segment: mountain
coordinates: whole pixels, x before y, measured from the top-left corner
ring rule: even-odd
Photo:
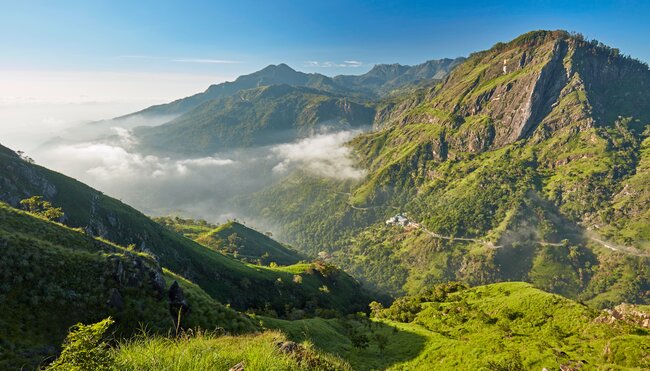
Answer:
[[[190,282],[168,271],[163,271],[153,256],[114,244],[105,240],[90,236],[79,229],[72,229],[20,211],[0,202],[0,279],[0,331],[3,335],[0,344],[0,369],[15,369],[28,365],[35,366],[48,356],[52,357],[71,326],[80,322],[94,322],[111,315],[117,324],[113,330],[120,336],[131,336],[140,330],[143,323],[150,332],[165,334],[175,326],[170,312],[169,289],[175,280],[182,287],[185,302],[192,310],[182,320],[183,326],[208,328],[221,327],[232,333],[256,331],[257,327],[250,319],[217,302]]]
[[[185,219],[177,217],[157,217],[155,221],[198,242],[203,245],[234,257],[241,260],[253,263],[258,262],[265,265],[273,263],[281,265],[291,265],[307,259],[302,254],[273,240],[269,235],[263,234],[236,221],[230,221],[219,226],[210,224],[202,220]]]
[[[348,92],[344,87],[336,85],[326,76],[318,74],[309,74],[297,71],[282,63],[277,65],[270,65],[255,73],[239,76],[235,81],[211,85],[203,92],[165,104],[155,105],[135,113],[117,118],[121,119],[136,115],[151,116],[158,116],[179,115],[189,111],[210,100],[232,96],[241,91],[266,86],[283,84],[301,87],[310,87],[329,92]]]
[[[440,81],[452,71],[455,67],[463,62],[465,58],[460,57],[453,59],[446,58],[438,60],[432,60],[413,66],[408,66],[397,64],[382,64],[376,65],[367,73],[360,75],[341,75],[333,77],[333,81],[344,86],[351,87],[356,90],[364,91],[371,96],[380,97],[387,95],[397,89],[422,82]]]
[[[324,264],[304,264],[275,268],[263,267],[247,264],[205,247],[174,232],[155,222],[136,210],[77,181],[24,160],[8,149],[0,146],[0,200],[17,207],[20,200],[36,195],[42,196],[56,207],[61,207],[66,215],[62,220],[67,226],[83,229],[87,234],[100,237],[124,246],[132,245],[135,250],[153,255],[163,268],[169,269],[198,285],[214,299],[240,310],[263,311],[273,311],[280,315],[286,315],[295,308],[313,313],[317,308],[339,310],[343,312],[362,310],[369,300],[356,281],[342,271]]]
[[[434,87],[426,87],[392,98],[378,110],[375,131],[358,136],[351,144],[368,176],[358,182],[342,182],[300,173],[241,202],[252,210],[271,209],[269,216],[280,228],[278,235],[296,248],[312,253],[322,249],[330,251],[335,261],[371,287],[394,294],[416,293],[432,283],[459,280],[474,285],[509,280],[525,280],[543,289],[579,299],[599,308],[622,302],[650,302],[648,204],[633,201],[649,198],[647,189],[650,110],[650,74],[648,66],[602,44],[562,31],[535,31],[471,56]],[[405,227],[387,225],[384,221],[398,213],[405,213],[409,222]]]
[[[345,97],[331,94],[319,90],[282,84],[241,91],[230,97],[211,100],[195,108],[164,125],[138,128],[133,132],[139,141],[139,149],[145,151],[192,155],[208,155],[221,150],[242,147],[262,146],[290,141],[316,133],[326,127],[338,130],[371,126],[375,112],[372,107],[354,102]]]
[[[210,101],[234,96],[246,90],[275,85],[287,85],[314,89],[326,94],[343,96],[361,102],[373,101],[393,92],[393,89],[406,88],[428,81],[439,81],[464,59],[462,58],[451,59],[432,60],[415,66],[391,65],[376,65],[368,73],[361,75],[340,75],[332,78],[318,73],[304,73],[295,70],[285,64],[271,65],[251,74],[239,76],[235,81],[211,85],[203,92],[168,103],[152,106],[140,111],[111,119],[89,123],[67,131],[63,135],[66,139],[86,140],[113,135],[113,126],[131,130],[137,127],[156,126],[166,123]],[[45,146],[66,142],[65,138],[55,138],[43,145]]]
[[[416,66],[388,65],[377,65],[368,73],[358,76],[342,75],[331,78],[321,75],[298,72],[285,65],[271,66],[250,75],[241,76],[234,82],[211,86],[206,92],[165,105],[153,107],[135,114],[140,115],[180,115],[163,125],[137,127],[134,134],[139,139],[139,149],[149,152],[179,155],[208,155],[220,150],[242,147],[260,146],[289,141],[312,134],[325,127],[337,130],[371,126],[376,111],[372,105],[361,103],[363,98],[371,99],[387,94],[395,89],[423,82],[437,82],[465,59],[458,58],[429,61]]]
[[[241,91],[264,86],[284,84],[299,87],[307,87],[333,93],[352,95],[363,93],[371,97],[378,96],[379,92],[372,89],[386,90],[389,85],[393,88],[422,79],[441,79],[456,65],[464,59],[462,58],[451,59],[433,60],[414,66],[390,65],[377,65],[369,72],[360,76],[350,75],[340,75],[332,78],[316,73],[305,73],[297,71],[283,63],[276,65],[270,65],[254,73],[240,76],[232,82],[226,82],[209,86],[206,91],[162,105],[156,105],[135,113],[133,115],[157,116],[162,115],[178,115],[186,112],[210,100],[231,96]],[[125,118],[131,115],[121,117]]]

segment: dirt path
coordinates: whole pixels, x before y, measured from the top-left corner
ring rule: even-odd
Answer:
[[[626,246],[617,246],[597,238],[592,236],[587,236],[587,238],[593,241],[598,243],[606,248],[616,252],[624,253],[624,254],[636,256],[641,257],[650,257],[650,253],[645,253],[640,251],[635,248],[630,247]]]
[[[419,223],[417,228],[428,234],[430,236],[438,239],[463,241],[479,243],[490,249],[499,249],[505,247],[501,245],[495,245],[492,242],[479,239],[462,237],[445,236],[432,232],[420,224]],[[587,238],[613,251],[640,257],[650,257],[650,253],[644,253],[634,248],[623,246],[617,246],[597,238],[588,235]],[[555,246],[557,247],[565,245],[562,243],[556,243],[538,240],[533,242],[545,246]]]
[[[481,243],[486,247],[492,249],[498,249],[504,246],[496,246],[491,242],[478,239],[461,237],[445,236],[429,231],[428,229],[421,225],[420,224],[418,228],[434,238],[449,240],[465,241],[472,242]]]

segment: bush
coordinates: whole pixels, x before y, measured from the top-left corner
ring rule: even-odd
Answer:
[[[29,198],[21,200],[20,203],[21,207],[29,213],[43,217],[49,220],[58,220],[62,218],[64,214],[61,208],[56,208],[48,201],[43,200],[41,196],[33,196]]]
[[[63,344],[63,348],[61,354],[57,360],[50,365],[46,370],[77,370],[82,371],[89,370],[113,370],[113,360],[111,351],[105,337],[105,333],[114,322],[110,317],[97,323],[89,325],[84,325],[80,323],[72,327]]]

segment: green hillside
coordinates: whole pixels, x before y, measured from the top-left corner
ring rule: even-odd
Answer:
[[[216,336],[211,333],[186,334],[176,339],[153,336],[140,336],[105,349],[105,362],[119,369],[221,370],[243,364],[247,370],[288,370],[299,369],[322,370],[433,370],[464,369],[471,370],[576,369],[644,369],[650,366],[650,333],[647,328],[648,308],[623,304],[610,311],[597,311],[569,299],[542,291],[520,282],[494,284],[469,288],[454,282],[430,287],[421,295],[399,298],[387,309],[377,302],[371,304],[372,319],[360,314],[330,319],[316,318],[292,321],[263,317],[256,317],[266,329],[262,334],[238,336]]]
[[[208,101],[164,125],[153,127],[144,127],[134,130],[141,143],[139,147],[143,150],[169,154],[200,154],[205,155],[226,149],[242,147],[254,147],[290,141],[316,133],[325,127],[330,127],[338,130],[370,126],[374,117],[374,108],[355,102],[346,97],[310,88],[285,85],[265,86],[249,90],[243,90],[232,96]]]
[[[571,300],[541,291],[526,283],[500,283],[468,289],[452,284],[430,287],[422,295],[399,298],[388,308],[382,310],[380,305],[374,305],[372,322],[362,318],[343,320],[310,319],[291,322],[273,319],[262,319],[266,327],[281,329],[296,341],[310,340],[318,348],[345,359],[357,370],[385,369],[406,370],[491,369],[560,369],[561,365],[582,368],[642,369],[649,366],[650,336],[648,330],[639,326],[643,319],[642,309],[629,306],[618,309],[623,319],[617,320],[606,312],[595,311]],[[366,336],[368,347],[359,347],[357,339]]]
[[[201,220],[184,219],[177,217],[157,217],[155,221],[205,246],[246,262],[267,265],[273,263],[281,265],[288,265],[295,264],[302,260],[308,260],[304,256],[272,239],[269,235],[263,234],[236,221],[230,221],[219,226],[213,225]]]
[[[648,302],[649,276],[648,265],[648,208],[646,187],[650,105],[648,66],[599,43],[562,31],[537,31],[472,55],[437,86],[392,98],[379,109],[374,131],[357,137],[350,143],[368,175],[360,182],[339,182],[301,173],[242,202],[280,226],[279,237],[308,254],[327,249],[342,266],[366,284],[392,294],[417,293],[429,284],[457,280],[477,285],[506,280],[525,280],[545,289],[603,307],[624,301]],[[417,228],[388,227],[383,222],[398,213],[406,213]]]
[[[218,327],[234,333],[256,330],[256,326],[249,319],[218,303],[194,284],[168,271],[164,273],[153,257],[88,235],[79,229],[72,229],[14,209],[4,203],[0,203],[0,276],[2,280],[0,287],[0,368],[9,369],[23,365],[34,365],[55,354],[69,327],[78,322],[95,322],[110,315],[117,321],[116,336],[130,336],[144,325],[152,332],[166,333],[175,326],[169,311],[168,287],[175,280],[180,283],[191,311],[182,321],[182,326],[212,329]]]
[[[286,315],[295,309],[313,314],[316,308],[330,309],[345,312],[351,312],[364,308],[369,300],[355,280],[344,272],[325,266],[314,266],[307,264],[274,269],[247,264],[207,248],[168,229],[128,206],[66,176],[26,162],[10,151],[6,150],[0,154],[0,199],[16,206],[19,200],[34,195],[42,195],[56,207],[61,207],[65,213],[65,224],[83,229],[89,234],[98,236],[125,246],[133,244],[136,250],[149,253],[157,259],[161,266],[179,274],[195,283],[216,300],[240,310],[272,311],[280,315]]]

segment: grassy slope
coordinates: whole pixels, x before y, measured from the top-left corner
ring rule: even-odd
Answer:
[[[27,163],[5,149],[0,154],[0,178],[3,182],[0,191],[0,199],[15,205],[21,199],[33,195],[43,195],[57,207],[62,207],[66,215],[65,223],[73,227],[83,227],[91,232],[123,245],[133,244],[155,255],[162,266],[182,275],[198,285],[213,298],[223,303],[229,303],[238,309],[262,309],[269,306],[279,313],[284,313],[286,307],[304,308],[309,303],[316,304],[320,307],[346,311],[365,307],[367,299],[353,279],[342,272],[330,277],[302,272],[289,272],[246,264],[205,247],[165,228],[134,209],[75,180],[39,166]],[[301,273],[304,277],[304,284],[293,283],[294,275]],[[318,289],[324,285],[333,288],[329,293]]]
[[[299,356],[281,353],[277,348],[275,344],[287,340],[285,336],[278,332],[267,331],[263,334],[233,337],[229,336],[216,337],[208,335],[201,335],[177,340],[164,338],[153,338],[137,339],[122,345],[116,352],[116,365],[123,370],[201,370],[227,370],[243,361],[247,370],[255,371],[270,370],[274,371],[307,369],[314,370],[350,370],[349,365],[340,359],[314,350],[308,350]]]
[[[541,291],[526,283],[501,283],[467,289],[435,302],[424,299],[415,299],[422,309],[411,322],[398,322],[388,319],[377,319],[369,326],[361,322],[317,319],[290,322],[263,318],[263,324],[268,327],[281,329],[296,341],[310,340],[320,349],[344,357],[355,369],[364,370],[383,368],[409,370],[460,369],[493,369],[510,365],[514,369],[557,369],[561,365],[581,360],[589,368],[599,366],[617,368],[642,368],[650,366],[650,336],[647,330],[620,322],[612,325],[593,322],[599,313],[571,300]],[[361,350],[353,347],[347,335],[351,328],[370,337],[370,347]],[[373,336],[378,333],[388,337],[386,349],[381,353]]]
[[[162,278],[162,271],[152,257],[87,235],[80,231],[27,214],[0,202],[0,278],[0,331],[3,335],[0,344],[0,365],[12,367],[22,364],[34,364],[53,354],[70,326],[79,322],[95,322],[110,315],[117,320],[117,332],[120,336],[134,333],[143,325],[154,332],[165,333],[174,326],[169,314],[166,288],[153,280]],[[184,321],[183,326],[209,328],[221,327],[230,332],[247,332],[256,328],[250,320],[216,302],[195,285],[167,271],[168,285],[173,278],[181,283],[192,311]],[[116,291],[122,302],[122,307],[108,303]]]
[[[196,241],[209,247],[213,247],[219,249],[227,248],[229,236],[236,234],[241,239],[236,242],[236,250],[238,255],[244,258],[255,260],[260,259],[264,265],[274,262],[280,265],[288,265],[293,264],[305,259],[301,254],[282,245],[271,238],[239,223],[232,221],[224,224],[198,237]]]
[[[167,217],[157,217],[155,221],[203,245],[226,254],[230,254],[243,261],[256,262],[267,265],[273,262],[283,266],[297,263],[302,260],[306,260],[305,256],[294,250],[281,244],[270,237],[235,221],[231,221],[218,226],[210,224],[202,220],[197,220]],[[233,241],[229,241],[228,238],[235,233],[237,238]]]

